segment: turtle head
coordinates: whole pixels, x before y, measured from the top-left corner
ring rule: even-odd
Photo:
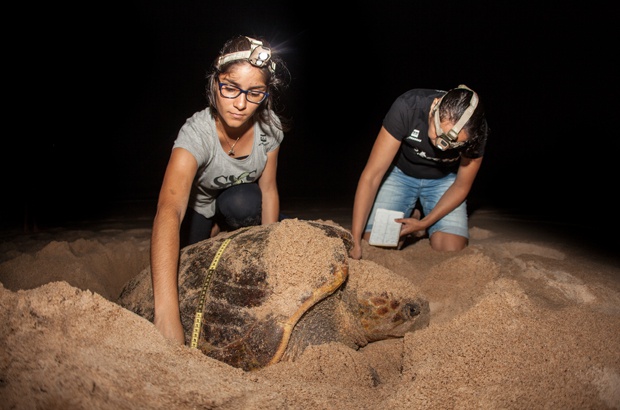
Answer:
[[[370,342],[392,338],[403,337],[407,333],[428,326],[430,317],[430,310],[428,301],[421,298],[401,298],[387,292],[382,292],[380,294],[358,299],[359,305],[360,321],[362,325],[366,338]]]

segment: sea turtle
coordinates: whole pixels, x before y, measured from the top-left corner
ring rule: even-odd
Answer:
[[[301,220],[295,218],[225,233],[181,249],[179,274],[179,293],[181,317],[187,342],[208,356],[245,370],[258,369],[282,360],[295,360],[307,346],[339,341],[354,349],[358,349],[370,342],[395,337],[403,337],[405,333],[429,325],[429,303],[409,281],[393,272],[370,261],[357,261],[347,258],[352,242],[351,233],[334,222]],[[118,300],[120,305],[152,321],[153,306],[150,270],[146,268],[124,286]],[[350,271],[350,265],[358,268]]]

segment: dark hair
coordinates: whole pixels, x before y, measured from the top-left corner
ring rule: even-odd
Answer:
[[[480,147],[484,147],[490,130],[486,120],[484,107],[479,97],[478,103],[471,117],[462,129],[466,131],[468,137],[468,141],[466,151],[468,155],[478,155]],[[439,115],[441,120],[447,120],[453,123],[457,122],[469,106],[472,95],[472,91],[465,88],[456,88],[448,91],[441,101],[439,108]]]
[[[259,68],[263,73],[269,95],[264,101],[260,103],[254,114],[255,120],[274,126],[283,131],[288,131],[290,128],[289,120],[283,118],[282,113],[284,108],[281,104],[280,97],[281,92],[288,87],[290,80],[290,74],[284,62],[281,58],[276,50],[274,50],[266,40],[260,37],[253,36],[254,39],[262,41],[263,46],[271,50],[271,62],[275,63],[275,68],[272,73],[269,63],[263,67]],[[214,117],[217,113],[217,107],[216,103],[219,88],[218,85],[218,76],[223,73],[227,73],[234,65],[248,63],[247,60],[240,59],[227,62],[218,66],[218,61],[220,57],[234,52],[250,50],[252,45],[247,37],[242,35],[238,35],[228,40],[224,45],[215,59],[211,68],[207,75],[206,93],[209,104],[209,109]]]

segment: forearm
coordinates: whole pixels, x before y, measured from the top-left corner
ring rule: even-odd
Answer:
[[[151,270],[153,289],[155,318],[154,322],[159,329],[161,321],[165,321],[174,316],[179,317],[178,275],[179,243],[179,237],[180,217],[170,210],[160,209],[154,220],[151,243]]]
[[[262,192],[262,223],[263,225],[279,221],[280,206],[279,205],[279,195],[276,187],[275,189],[268,189],[264,192]]]
[[[367,177],[363,172],[357,187],[354,202],[352,220],[352,227],[351,232],[353,237],[354,243],[359,244],[364,234],[364,230],[380,183],[380,179]]]
[[[469,188],[462,187],[453,184],[443,195],[432,210],[419,221],[423,224],[424,229],[426,229],[452,211],[456,208],[466,199],[469,192]]]

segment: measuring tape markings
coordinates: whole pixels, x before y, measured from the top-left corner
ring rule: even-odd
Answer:
[[[196,311],[195,316],[190,347],[193,348],[197,348],[199,336],[200,338],[201,325],[206,298],[207,290],[220,259],[224,251],[233,238],[249,228],[244,229],[239,231],[227,238],[220,246],[210,265],[204,280],[200,295],[199,304]]]

